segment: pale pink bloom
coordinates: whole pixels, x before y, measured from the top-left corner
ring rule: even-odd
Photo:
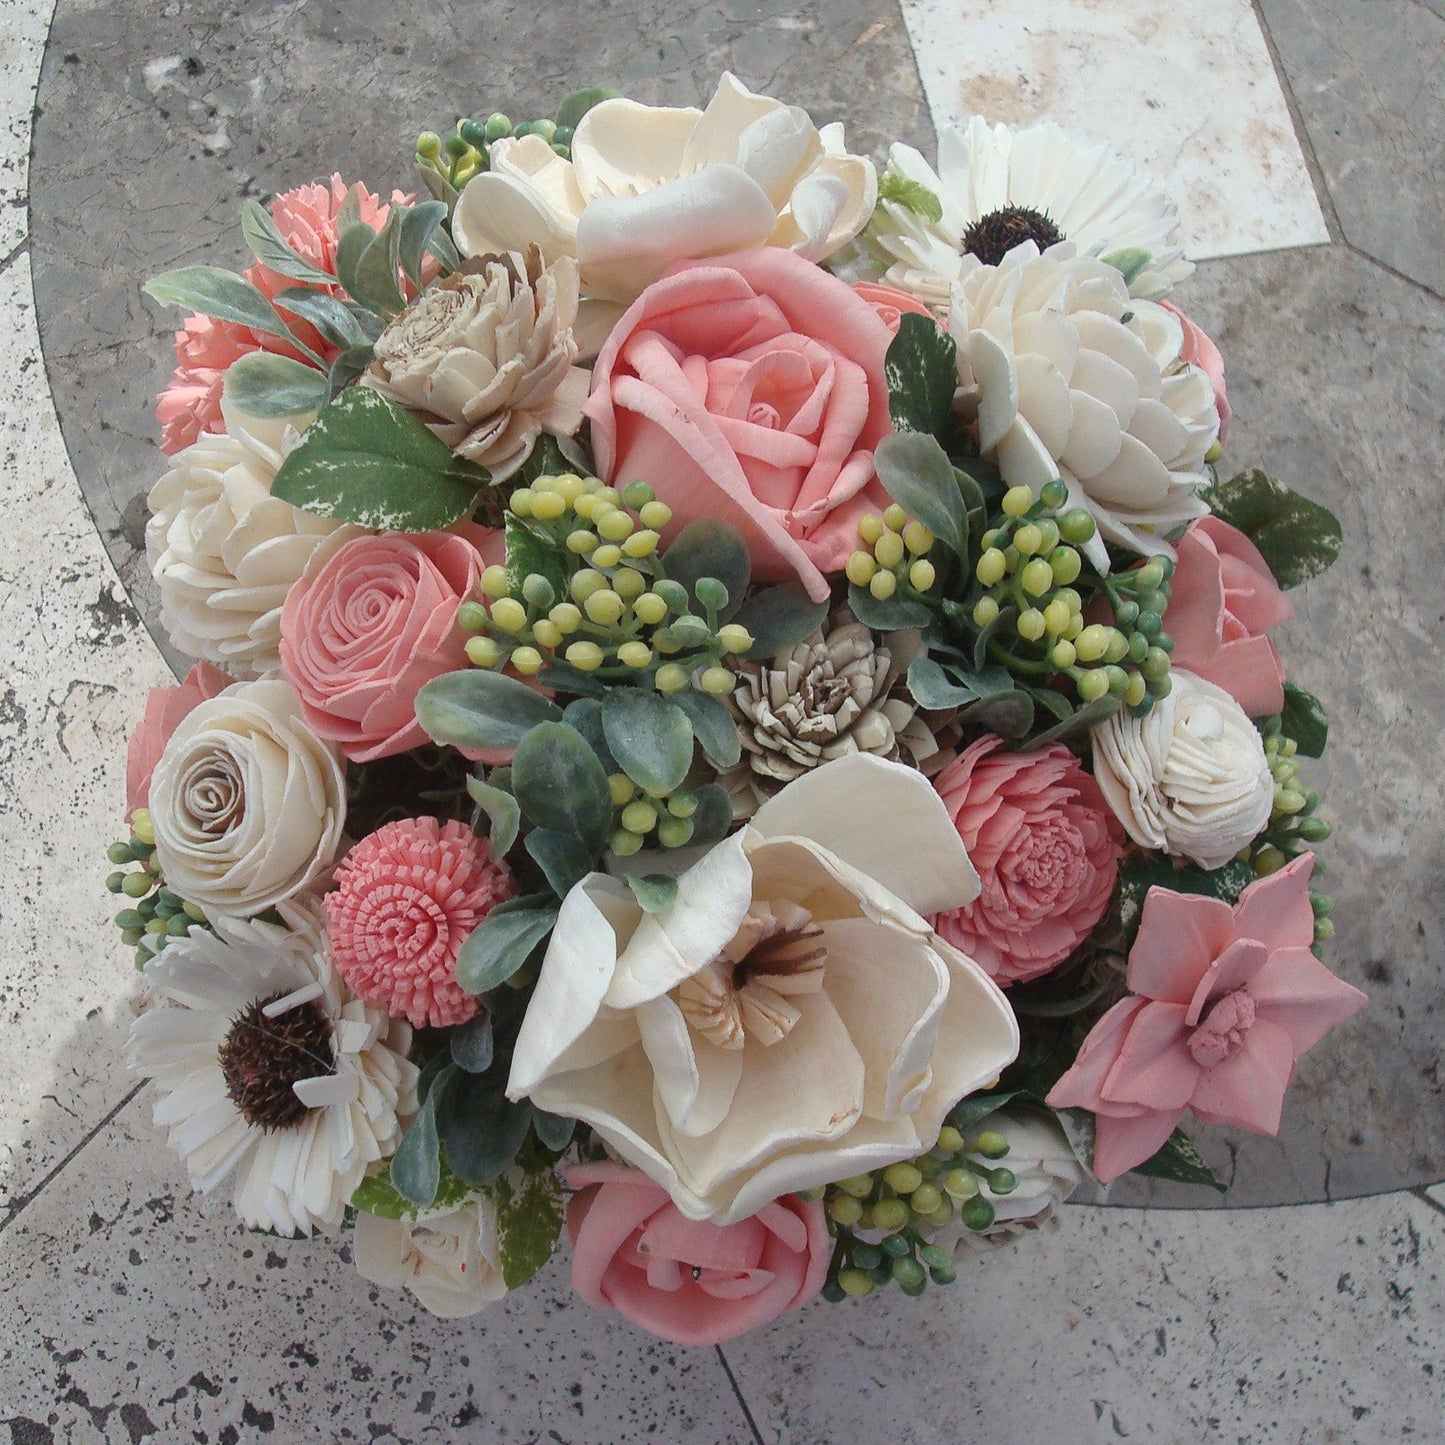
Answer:
[[[572,1286],[589,1306],[615,1309],[638,1328],[675,1344],[713,1346],[764,1326],[817,1296],[826,1280],[832,1246],[821,1201],[806,1201],[796,1194],[783,1195],[750,1216],[727,1226],[690,1219],[680,1213],[665,1191],[644,1174],[624,1165],[606,1162],[567,1169],[565,1182],[578,1191],[567,1203],[567,1226],[573,1245]]]
[[[1132,994],[1107,1012],[1086,1039],[1075,1062],[1047,1096],[1050,1106],[1086,1108],[1097,1116],[1094,1174],[1104,1183],[1150,1159],[1188,1112],[1207,1122],[1271,1136],[1278,1131],[1284,1095],[1298,1058],[1331,1028],[1365,1007],[1365,995],[1334,976],[1311,952],[1315,924],[1307,889],[1315,857],[1305,853],[1277,872],[1248,886],[1233,908],[1216,898],[1151,887],[1125,977]]]
[[[1114,888],[1124,835],[1095,782],[1068,748],[1059,743],[1033,751],[1009,752],[997,736],[986,735],[970,746],[933,780],[981,881],[981,893],[972,903],[932,918],[937,933],[979,963],[1003,987],[1037,978],[1066,958],[1091,932],[1106,908]]]
[[[424,817],[388,823],[353,847],[335,871],[336,888],[323,898],[331,954],[340,973],[357,996],[416,1026],[449,1027],[473,1018],[480,1005],[456,983],[455,962],[464,941],[497,903],[516,895],[516,885],[508,865],[492,859],[488,844],[459,822]]]
[[[137,809],[147,806],[151,777],[167,742],[182,720],[200,703],[216,696],[236,680],[207,662],[197,662],[180,685],[152,689],[148,695],[142,719],[128,741],[126,765],[126,818]]]
[[[936,319],[926,305],[910,294],[883,284],[867,282],[853,284],[852,290],[871,306],[893,335],[897,335],[903,314],[914,314]]]
[[[1227,441],[1232,415],[1232,411],[1227,396],[1224,359],[1217,346],[1203,330],[1174,305],[1167,301],[1159,301],[1159,305],[1179,318],[1183,331],[1183,344],[1180,355],[1180,361],[1198,366],[1207,376],[1213,390],[1219,419],[1218,438],[1221,445]]]

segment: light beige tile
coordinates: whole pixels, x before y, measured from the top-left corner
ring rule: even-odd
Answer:
[[[54,5],[52,0],[6,0],[0,8],[0,261],[9,256],[26,239],[27,172],[32,116],[42,53]]]

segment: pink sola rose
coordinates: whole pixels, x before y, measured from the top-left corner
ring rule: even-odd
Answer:
[[[878,283],[865,282],[852,285],[853,291],[871,306],[893,335],[897,335],[903,314],[912,314],[924,316],[936,321],[926,305],[908,293]]]
[[[1028,752],[1007,751],[999,738],[988,734],[971,745],[933,780],[981,881],[981,891],[974,903],[933,917],[934,928],[948,942],[972,957],[1003,987],[1037,978],[1067,957],[1098,923],[1113,893],[1124,834],[1095,781],[1063,743]]]
[[[516,884],[507,864],[492,859],[488,844],[459,822],[424,817],[390,822],[354,846],[335,871],[336,888],[323,897],[331,954],[342,976],[357,997],[417,1026],[450,1027],[474,1017],[480,1005],[455,980],[455,962],[463,942],[497,903],[516,895]]]
[[[1314,857],[1305,853],[1276,873],[1249,885],[1233,908],[1219,899],[1151,887],[1125,976],[1132,994],[1106,1013],[1086,1039],[1076,1061],[1047,1097],[1050,1106],[1086,1108],[1096,1114],[1095,1174],[1105,1183],[1153,1157],[1188,1111],[1207,1122],[1272,1135],[1278,1131],[1284,1095],[1298,1058],[1331,1028],[1365,1007],[1366,996],[1334,976],[1311,952],[1315,922],[1307,891]]]
[[[1276,645],[1264,634],[1268,628],[1293,616],[1293,609],[1259,551],[1245,534],[1212,515],[1192,522],[1177,546],[1178,557],[1165,624],[1174,642],[1173,663],[1229,692],[1252,719],[1280,713],[1284,703],[1284,668]]]
[[[470,524],[456,532],[357,536],[332,551],[322,547],[287,594],[282,610],[279,648],[282,670],[295,689],[310,727],[321,737],[337,742],[352,762],[366,762],[408,751],[430,741],[414,715],[415,697],[422,686],[437,676],[466,666],[465,639],[455,622],[459,607],[477,587],[486,562],[502,560],[501,533]]]
[[[892,333],[873,307],[843,282],[796,254],[771,246],[714,260],[677,262],[623,314],[598,356],[587,407],[599,473],[618,484],[641,479],[673,510],[672,530],[702,518],[720,518],[743,533],[757,580],[782,581],[796,575],[815,602],[829,596],[828,574],[841,571],[855,545],[858,520],[890,503],[875,476],[872,450],[892,430],[883,364]]]
[[[1232,411],[1227,396],[1224,359],[1217,346],[1204,331],[1178,308],[1168,301],[1160,301],[1159,305],[1179,319],[1183,330],[1183,341],[1180,357],[1181,362],[1198,366],[1206,374],[1214,393],[1219,422],[1218,439],[1221,445],[1227,441],[1232,415]]]
[[[761,1327],[816,1297],[826,1280],[832,1248],[822,1201],[805,1201],[796,1194],[784,1195],[738,1223],[725,1226],[685,1218],[662,1188],[641,1172],[620,1164],[606,1162],[567,1169],[565,1182],[578,1191],[567,1203],[567,1226],[573,1245],[573,1288],[590,1307],[615,1308],[634,1325],[666,1341],[691,1346],[715,1345]]]
[[[201,703],[218,695],[234,682],[233,678],[205,661],[194,665],[180,685],[152,689],[148,695],[142,719],[128,741],[126,764],[126,818],[148,804],[151,777],[169,739],[184,718]]]

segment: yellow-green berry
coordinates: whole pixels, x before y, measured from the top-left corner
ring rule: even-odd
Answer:
[[[660,501],[654,500],[644,504],[639,510],[639,518],[645,528],[660,531],[670,523],[673,514],[671,507]]]
[[[922,1172],[914,1165],[905,1161],[889,1166],[884,1172],[883,1177],[885,1184],[900,1194],[910,1194],[922,1184]]]
[[[666,602],[654,592],[645,592],[633,601],[633,610],[636,617],[646,625],[655,625],[662,622],[668,614],[668,608]]]
[[[620,820],[624,828],[639,834],[650,832],[657,825],[657,813],[650,803],[639,799],[626,805],[622,810]]]
[[[1090,670],[1078,679],[1076,686],[1080,699],[1085,702],[1092,702],[1104,696],[1109,690],[1109,680],[1103,670]]]
[[[848,1227],[857,1223],[863,1214],[863,1205],[855,1198],[846,1194],[839,1194],[829,1201],[827,1211],[831,1218],[839,1224]]]
[[[465,643],[465,650],[468,660],[475,666],[482,668],[491,668],[504,656],[504,650],[489,637],[474,636]]]
[[[875,514],[867,514],[857,524],[857,531],[860,538],[867,546],[873,547],[885,531],[883,520]]]
[[[1010,517],[1020,517],[1027,513],[1033,505],[1034,499],[1031,489],[1026,486],[1014,486],[1006,491],[1001,504],[1003,512]]]
[[[631,856],[637,853],[642,847],[644,840],[641,835],[625,829],[620,829],[613,834],[609,844],[612,852],[621,857]]]
[[[1061,635],[1068,626],[1073,615],[1065,603],[1054,597],[1043,610],[1045,618],[1046,629],[1050,634]]]
[[[621,548],[615,544],[609,543],[602,543],[591,555],[591,561],[598,568],[613,568],[621,563],[623,554]]]
[[[1000,610],[998,602],[992,596],[986,595],[979,599],[974,608],[972,615],[974,623],[980,627],[986,627],[992,624],[998,617]]]
[[[534,489],[532,501],[532,515],[541,521],[552,521],[561,517],[567,510],[567,504],[563,497],[554,492],[538,492]]]
[[[563,635],[558,627],[548,619],[540,619],[533,624],[533,639],[538,646],[554,651],[562,643]]]
[[[599,536],[609,542],[620,543],[630,536],[635,529],[633,519],[627,511],[615,510],[598,520],[596,528]]]
[[[845,565],[845,573],[850,583],[862,587],[868,585],[878,569],[876,560],[870,553],[859,550],[852,553]]]
[[[529,488],[518,488],[512,495],[508,502],[508,508],[516,516],[525,518],[531,516],[534,497],[534,493]]]
[[[687,669],[676,663],[667,663],[660,666],[654,676],[654,682],[657,690],[665,694],[676,693],[689,686],[690,676]]]
[[[931,562],[921,558],[913,562],[909,570],[909,580],[912,587],[919,592],[926,592],[932,588],[936,580],[936,570]]]
[[[494,603],[491,614],[494,622],[506,632],[517,633],[527,626],[527,612],[525,607],[515,599],[510,597],[502,597]]]
[[[523,646],[514,650],[511,655],[511,665],[520,673],[524,675],[533,675],[540,671],[545,662],[542,655],[536,648],[529,646]]]
[[[900,1199],[882,1199],[873,1208],[872,1213],[874,1226],[884,1231],[891,1232],[904,1228],[909,1222],[910,1214],[909,1206]]]
[[[736,684],[736,677],[727,667],[715,666],[704,670],[699,679],[699,684],[703,692],[715,697],[724,697],[732,692]]]
[[[569,590],[577,603],[584,604],[591,595],[609,587],[607,578],[592,568],[583,568],[573,575],[569,585]]]
[[[1049,562],[1039,558],[1034,558],[1025,565],[1020,576],[1021,585],[1030,596],[1039,597],[1050,591],[1053,585],[1053,573]]]
[[[599,543],[599,537],[593,532],[579,529],[570,533],[565,541],[569,551],[576,555],[585,556],[595,550]]]
[[[617,650],[618,660],[627,666],[639,670],[648,667],[653,659],[653,650],[641,641],[634,640],[622,644]]]
[[[1004,552],[996,547],[990,547],[983,552],[976,567],[976,579],[984,586],[992,586],[1002,580],[1007,571],[1007,564]]]
[[[1090,624],[1082,630],[1075,641],[1076,650],[1079,661],[1085,663],[1093,663],[1103,658],[1107,650],[1112,629],[1096,624]]]
[[[485,569],[481,578],[481,587],[484,594],[490,599],[496,600],[507,596],[510,589],[510,585],[507,570],[504,566],[494,564]]]
[[[1015,626],[1019,635],[1027,641],[1037,641],[1044,635],[1046,628],[1043,612],[1036,608],[1028,608],[1019,614]]]
[[[875,1286],[871,1275],[866,1271],[854,1268],[839,1271],[837,1284],[849,1297],[864,1298],[874,1292]]]
[[[138,808],[132,814],[131,825],[134,835],[143,843],[149,846],[154,846],[155,840],[153,815],[147,808]]]
[[[903,539],[908,551],[918,556],[926,554],[933,546],[935,539],[933,533],[921,523],[915,520],[908,523],[903,530]]]
[[[729,623],[720,627],[716,635],[718,642],[725,652],[732,654],[746,653],[753,645],[754,639],[746,627],[740,624]]]
[[[1013,544],[1022,556],[1031,556],[1042,549],[1043,535],[1040,527],[1032,523],[1028,523],[1016,529],[1013,535]]]
[[[650,528],[632,533],[622,545],[622,551],[627,557],[635,559],[645,558],[655,553],[660,541],[659,534]]]
[[[896,533],[902,533],[908,521],[907,513],[901,505],[893,503],[885,511],[883,515],[883,521],[886,528]]]
[[[621,567],[612,576],[612,588],[626,602],[633,603],[647,588],[647,579],[641,572],[629,567]]]
[[[881,601],[886,600],[894,594],[897,584],[897,580],[894,572],[881,570],[872,577],[869,583],[869,590],[873,597]]]
[[[610,588],[603,588],[590,593],[583,605],[583,609],[589,619],[600,626],[612,627],[620,620],[626,605],[618,594]]]
[[[881,567],[890,568],[897,566],[903,559],[905,548],[903,540],[898,532],[889,530],[882,535],[874,547],[874,554]]]
[[[562,635],[567,635],[576,631],[582,625],[582,615],[580,609],[572,603],[563,602],[551,608],[548,615],[550,621]]]
[[[590,672],[601,666],[604,660],[604,653],[598,645],[589,641],[579,641],[569,645],[564,654],[567,662],[579,671]]]
[[[614,807],[624,807],[635,798],[637,790],[634,782],[624,773],[620,772],[608,775],[609,794]]]
[[[1057,546],[1050,552],[1049,561],[1056,584],[1067,585],[1078,579],[1082,569],[1082,561],[1079,553],[1071,547]]]
[[[692,839],[695,824],[689,819],[667,816],[660,819],[657,830],[659,842],[665,847],[672,848],[683,847]]]
[[[937,1142],[936,1148],[946,1154],[955,1155],[963,1149],[965,1141],[961,1131],[950,1125],[945,1125],[940,1131]]]

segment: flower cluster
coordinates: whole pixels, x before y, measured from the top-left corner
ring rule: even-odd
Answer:
[[[1042,1229],[1079,1184],[1132,1170],[1212,1183],[1184,1120],[1273,1133],[1297,1057],[1364,1003],[1314,955],[1334,927],[1310,880],[1327,828],[1305,768],[1325,745],[1324,708],[1293,680],[1270,631],[1340,546],[1335,519],[1259,471],[1216,477],[1229,414],[1220,351],[1165,295],[1188,276],[1171,204],[1118,158],[1049,126],[945,128],[937,168],[897,145],[881,173],[830,127],[725,75],[705,109],[658,109],[594,88],[521,125],[499,112],[417,137],[422,200],[331,180],[244,210],[256,264],[239,277],[197,266],[156,279],[151,296],[189,308],[159,411],[166,470],[151,492],[147,548],[173,643],[203,659],[180,685],[153,692],[127,754],[126,834],[107,850],[122,940],[134,950],[145,999],[126,1050],[197,1190],[229,1189],[246,1226],[294,1236],[354,1222],[357,1270],[448,1318],[476,1313],[525,1283],[569,1236],[576,1293],[670,1342],[713,1345],[806,1304],[952,1284],[979,1250]]]

